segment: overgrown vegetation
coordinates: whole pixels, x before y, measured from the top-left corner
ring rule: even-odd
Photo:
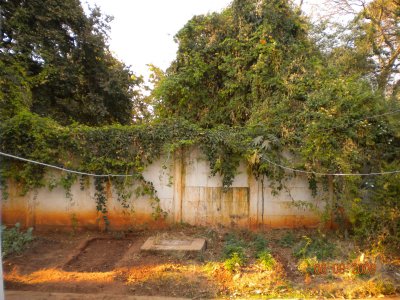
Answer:
[[[235,234],[228,234],[222,251],[222,258],[224,262],[225,269],[231,272],[236,272],[240,271],[240,268],[245,266],[248,260],[254,260],[263,270],[270,271],[275,267],[276,261],[272,255],[270,249],[266,246],[268,246],[268,242],[263,234],[258,234],[254,236],[250,236],[250,241],[245,241]]]
[[[310,258],[315,257],[319,260],[324,260],[336,257],[335,256],[336,246],[332,243],[325,237],[321,236],[317,236],[312,238],[307,236],[303,236],[303,238],[295,247],[293,251],[294,256],[298,258]]]
[[[400,133],[395,111],[399,109],[399,35],[392,34],[398,32],[399,8],[395,0],[374,0],[354,14],[354,18],[343,30],[325,23],[313,24],[288,0],[234,0],[223,12],[193,17],[177,34],[178,50],[176,59],[165,73],[152,66],[155,88],[150,97],[141,96],[142,79],[111,55],[107,44],[108,18],[95,9],[86,17],[78,0],[1,1],[0,76],[0,150],[18,156],[64,167],[99,174],[127,174],[131,177],[95,180],[97,207],[107,225],[106,191],[113,188],[124,207],[130,207],[127,201],[133,193],[149,196],[156,217],[164,216],[153,184],[143,179],[143,170],[163,153],[169,156],[194,145],[203,151],[210,165],[212,175],[221,174],[224,188],[231,186],[241,159],[246,161],[252,174],[258,179],[268,178],[274,192],[283,188],[284,179],[297,175],[276,166],[280,164],[306,171],[312,191],[331,188],[334,193],[333,203],[327,203],[335,224],[342,225],[349,218],[351,232],[361,241],[396,252],[400,249],[399,176],[326,177],[313,173],[376,173],[400,169]],[[72,183],[87,179],[64,174],[60,180],[48,179],[46,168],[1,157],[0,166],[3,194],[7,195],[7,183],[10,179],[20,183],[24,192],[41,187],[63,186],[69,199]],[[303,241],[301,255],[317,252],[318,241]],[[328,256],[330,249],[319,250],[321,257]],[[292,242],[289,237],[284,243],[289,247]],[[340,0],[345,8],[348,1]]]
[[[5,257],[11,254],[15,253],[20,254],[34,238],[32,234],[34,228],[29,228],[24,232],[20,230],[20,225],[18,222],[14,227],[8,228],[1,224],[2,250],[2,256]]]

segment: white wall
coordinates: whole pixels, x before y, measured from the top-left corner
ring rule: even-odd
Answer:
[[[308,187],[308,180],[304,177],[294,177],[284,182],[285,188],[274,194],[266,177],[262,188],[261,180],[257,180],[248,172],[246,162],[241,163],[232,186],[225,192],[222,187],[222,178],[218,176],[211,176],[208,162],[199,150],[193,149],[182,154],[178,152],[172,157],[163,156],[147,168],[143,174],[146,179],[154,183],[160,202],[160,206],[168,214],[165,219],[154,220],[152,216],[153,210],[149,196],[137,197],[134,193],[128,201],[131,209],[124,209],[117,199],[114,189],[110,185],[106,187],[108,215],[112,229],[126,229],[139,226],[163,226],[168,223],[183,222],[195,225],[214,226],[218,225],[248,227],[252,228],[262,226],[281,228],[296,227],[310,227],[318,225],[319,218],[315,210],[292,206],[299,201],[310,204],[322,211],[327,194],[321,193],[314,198]],[[89,186],[82,190],[78,181],[71,187],[72,199],[68,199],[63,188],[56,188],[51,191],[44,187],[36,191],[32,191],[25,195],[20,195],[21,188],[10,182],[9,192],[11,196],[2,202],[3,223],[11,225],[19,222],[25,226],[34,226],[38,229],[46,229],[59,228],[68,229],[79,227],[95,229],[104,227],[102,216],[96,211],[95,194],[92,177]],[[59,172],[51,171],[52,176],[60,176]]]

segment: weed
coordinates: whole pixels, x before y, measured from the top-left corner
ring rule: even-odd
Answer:
[[[257,234],[252,244],[253,249],[254,248],[257,255],[261,252],[265,251],[268,245],[268,242],[263,235],[259,234]]]
[[[222,252],[223,256],[223,259],[228,259],[232,257],[234,253],[236,253],[242,257],[244,257],[244,249],[245,245],[243,241],[237,238],[235,235],[230,234],[226,237],[226,241]]]
[[[278,243],[283,247],[284,247],[288,248],[293,246],[295,242],[295,238],[292,232],[287,232],[279,241]]]
[[[71,218],[71,224],[73,232],[73,235],[75,235],[77,231],[78,225],[79,225],[77,217],[75,213],[72,213]]]
[[[324,237],[319,237],[312,239],[307,236],[303,236],[303,239],[299,243],[294,249],[293,253],[295,257],[300,258],[306,258],[315,257],[320,260],[335,257],[336,248],[335,244],[334,244],[329,241]]]
[[[1,226],[2,244],[2,256],[5,257],[13,253],[21,253],[24,249],[26,245],[34,239],[32,234],[33,228],[30,228],[25,232],[20,231],[20,224],[16,223],[15,227],[9,228],[3,225]]]
[[[222,252],[224,261],[224,265],[227,270],[231,272],[236,271],[242,266],[244,265],[245,261],[245,256],[244,252],[245,243],[240,239],[238,239],[236,235],[232,234],[228,234],[226,237],[226,241]]]
[[[268,250],[264,250],[260,252],[259,252],[257,256],[257,262],[262,266],[264,270],[272,270],[276,264],[276,261]]]
[[[303,273],[308,274],[313,274],[314,272],[315,265],[319,262],[318,261],[316,257],[311,257],[313,258],[306,257],[308,258],[303,258],[299,260],[297,267],[298,270]]]
[[[237,271],[241,268],[240,267],[244,265],[244,256],[239,253],[235,252],[231,255],[232,256],[224,261],[224,265],[227,270],[231,272]]]
[[[117,240],[121,240],[122,239],[126,237],[124,236],[126,236],[124,231],[113,231],[112,234],[113,238]]]

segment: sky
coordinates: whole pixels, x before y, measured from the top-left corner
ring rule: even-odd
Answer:
[[[81,0],[83,6],[86,10],[88,6],[93,7],[96,5],[100,7],[103,14],[111,15],[115,18],[111,23],[110,43],[110,48],[116,57],[131,67],[136,75],[143,75],[146,79],[149,73],[147,64],[153,64],[164,70],[168,67],[175,57],[177,46],[173,39],[174,35],[195,15],[203,14],[211,12],[218,12],[229,5],[232,0],[120,0]],[[311,13],[313,4],[318,3],[318,0],[307,0],[304,5],[305,9]]]

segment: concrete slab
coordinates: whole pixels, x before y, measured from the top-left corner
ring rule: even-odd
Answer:
[[[171,238],[165,237],[149,237],[146,241],[141,248],[142,251],[181,251],[190,252],[203,251],[206,247],[206,243],[205,239],[199,238],[179,238],[169,237]]]

